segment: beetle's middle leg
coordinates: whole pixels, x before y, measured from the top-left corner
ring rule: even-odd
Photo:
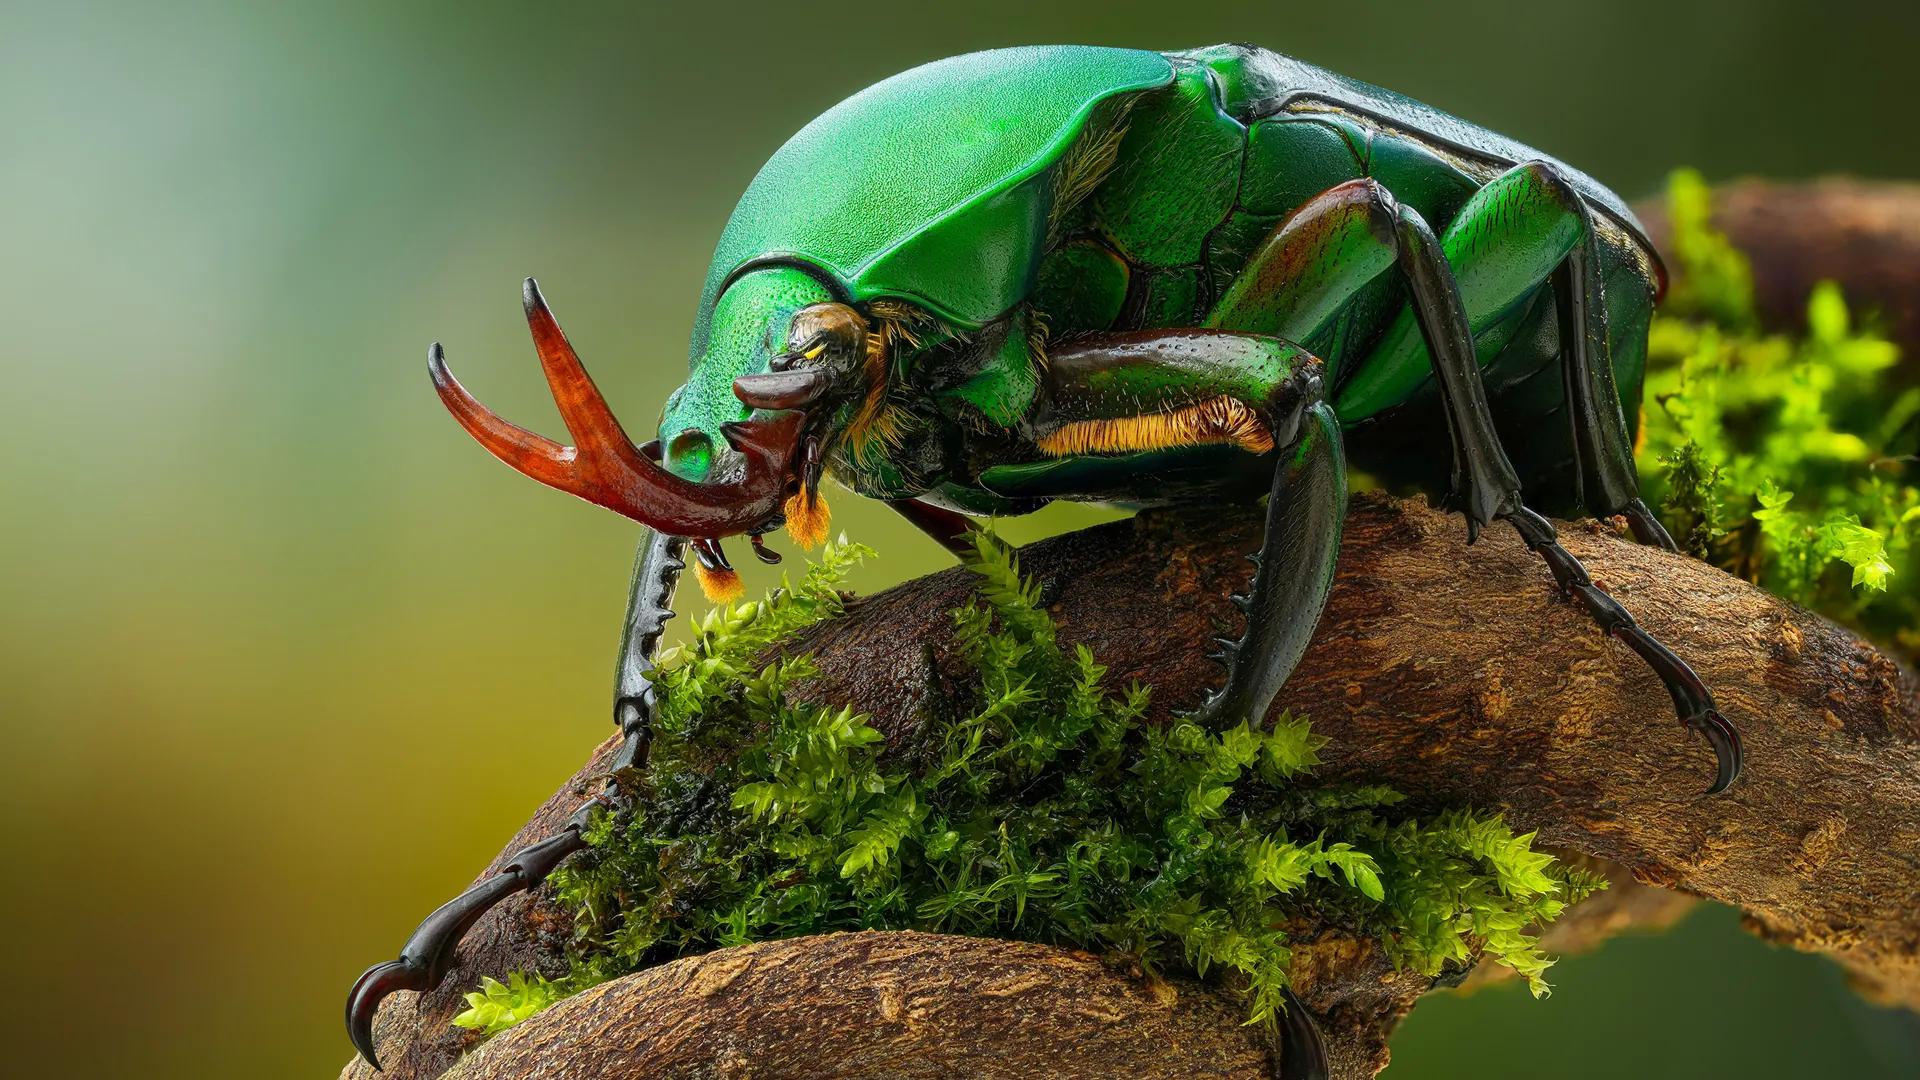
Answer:
[[[1426,344],[1444,412],[1456,447],[1456,475],[1466,474],[1465,509],[1471,526],[1499,518],[1514,526],[1529,548],[1545,560],[1561,592],[1580,600],[1600,628],[1632,648],[1662,680],[1684,725],[1702,734],[1716,753],[1717,772],[1708,793],[1723,791],[1739,774],[1743,757],[1738,732],[1719,712],[1709,689],[1685,661],[1635,621],[1625,608],[1593,582],[1578,559],[1559,544],[1553,525],[1522,503],[1520,483],[1494,428],[1462,294],[1441,244],[1419,214],[1379,190],[1381,212],[1392,211],[1398,261],[1410,288],[1414,313]]]

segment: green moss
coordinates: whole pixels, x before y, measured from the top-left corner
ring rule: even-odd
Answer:
[[[452,1024],[489,1036],[504,1030],[541,1011],[573,990],[564,983],[515,971],[505,984],[490,977],[483,977],[479,991],[467,993],[464,997],[469,1007],[451,1020]]]
[[[1678,283],[1653,323],[1648,364],[1648,395],[1639,465],[1671,531],[1690,553],[1902,648],[1911,658],[1920,648],[1920,568],[1914,565],[1913,532],[1920,510],[1913,472],[1920,390],[1892,385],[1899,351],[1880,335],[1857,325],[1837,285],[1821,283],[1808,298],[1806,331],[1798,337],[1759,331],[1750,269],[1744,255],[1711,227],[1708,189],[1696,174],[1676,173],[1670,187]]]
[[[1757,326],[1751,269],[1745,255],[1711,225],[1712,199],[1710,186],[1697,171],[1684,169],[1675,171],[1669,178],[1668,199],[1672,228],[1667,250],[1680,274],[1664,300],[1661,311],[1668,316],[1709,322],[1738,331],[1751,331]]]
[[[1557,865],[1497,818],[1456,809],[1423,821],[1396,810],[1402,798],[1387,787],[1313,784],[1309,776],[1325,740],[1289,714],[1266,730],[1146,723],[1147,689],[1108,687],[1105,670],[1085,647],[1065,648],[1010,551],[979,533],[970,559],[980,599],[953,614],[958,655],[969,673],[961,690],[931,703],[913,736],[890,750],[862,715],[795,701],[788,691],[816,670],[805,656],[754,666],[767,647],[802,624],[838,612],[837,582],[859,550],[835,545],[800,585],[758,603],[714,613],[666,665],[667,703],[646,771],[626,779],[638,809],[626,822],[597,821],[586,852],[554,876],[578,931],[571,974],[550,985],[567,991],[673,958],[745,942],[837,930],[907,928],[1066,945],[1132,956],[1144,967],[1220,977],[1244,993],[1250,1022],[1271,1022],[1287,982],[1289,924],[1327,923],[1376,938],[1398,963],[1434,975],[1486,953],[1516,969],[1542,994],[1547,961],[1528,931],[1602,883]]]

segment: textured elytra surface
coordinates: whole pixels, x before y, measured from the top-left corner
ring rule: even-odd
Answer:
[[[696,354],[704,344],[707,321],[722,282],[746,262],[772,255],[798,255],[834,275],[860,300],[881,294],[914,299],[965,326],[977,326],[1009,309],[1028,285],[1029,258],[1040,248],[1052,189],[1045,176],[1102,99],[1163,84],[1172,76],[1168,60],[1155,52],[1075,46],[1039,46],[955,56],[903,72],[849,98],[807,125],[772,157],[743,195],[717,246],[695,330]]]

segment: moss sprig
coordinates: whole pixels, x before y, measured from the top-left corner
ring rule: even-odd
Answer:
[[[954,613],[954,654],[968,672],[954,698],[926,711],[913,753],[888,754],[882,734],[850,709],[803,703],[789,692],[817,672],[808,656],[758,660],[798,628],[841,611],[839,583],[864,550],[835,544],[803,578],[762,601],[713,612],[662,666],[667,702],[646,771],[633,782],[637,809],[621,824],[602,817],[589,832],[590,849],[552,879],[578,933],[567,977],[486,986],[462,1025],[490,1032],[525,1016],[525,1004],[681,956],[752,941],[839,930],[914,929],[1057,944],[1126,955],[1143,967],[1222,979],[1245,995],[1249,1023],[1270,1023],[1284,1003],[1292,925],[1334,925],[1376,937],[1395,960],[1432,975],[1487,954],[1519,971],[1541,993],[1548,964],[1530,931],[1602,883],[1560,867],[1497,817],[1456,810],[1423,822],[1395,811],[1402,798],[1384,786],[1314,785],[1309,777],[1325,742],[1301,716],[1213,731],[1189,721],[1148,722],[1148,689],[1108,686],[1106,670],[1085,646],[1066,647],[1012,551],[984,531],[971,539],[977,599]]]
[[[1837,285],[1822,282],[1808,296],[1803,334],[1770,333],[1761,330],[1747,258],[1711,225],[1708,187],[1697,174],[1682,171],[1669,184],[1677,284],[1651,326],[1640,467],[1668,526],[1686,550],[1802,605],[1813,607],[1920,656],[1920,582],[1914,554],[1915,531],[1920,528],[1920,492],[1912,469],[1920,446],[1920,388],[1898,385],[1898,348],[1855,317]]]

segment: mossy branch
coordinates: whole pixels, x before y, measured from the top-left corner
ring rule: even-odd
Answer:
[[[1353,507],[1330,609],[1282,700],[1330,738],[1317,773],[1321,780],[1394,784],[1420,809],[1500,808],[1516,831],[1539,829],[1541,842],[1613,865],[1623,884],[1567,915],[1548,948],[1669,912],[1672,892],[1739,906],[1757,933],[1838,960],[1875,997],[1920,1008],[1920,710],[1914,679],[1886,655],[1836,626],[1702,563],[1633,545],[1597,524],[1563,526],[1564,540],[1604,586],[1699,668],[1745,736],[1750,768],[1727,795],[1701,798],[1711,755],[1677,726],[1657,680],[1549,589],[1536,559],[1500,529],[1467,550],[1460,519],[1414,502],[1368,495]],[[814,937],[721,950],[614,980],[501,1033],[475,1053],[451,1020],[472,980],[388,1004],[375,1028],[391,1077],[430,1078],[701,1076],[837,1076],[1002,1075],[1262,1076],[1272,1072],[1275,1049],[1238,1001],[1198,985],[1116,970],[1085,954],[1020,943],[896,933]],[[1156,713],[1192,702],[1221,677],[1207,643],[1238,623],[1226,596],[1240,586],[1259,525],[1251,514],[1221,514],[1201,524],[1156,514],[1033,545],[1020,554],[1067,646],[1090,645],[1117,684],[1151,682]],[[852,705],[894,742],[907,739],[953,661],[953,612],[974,595],[974,575],[955,568],[859,602],[791,647],[811,652],[820,675],[799,690],[822,705]],[[1336,1076],[1368,1077],[1382,1065],[1388,1032],[1435,979],[1394,968],[1373,941],[1327,927],[1292,926],[1292,979],[1331,1040]],[[538,893],[503,904],[467,936],[463,972],[564,971],[565,925]],[[554,829],[590,789],[611,742],[510,842],[508,852]],[[357,1062],[344,1076],[371,1077]]]
[[[1567,525],[1565,541],[1603,583],[1695,663],[1745,732],[1751,769],[1727,795],[1698,797],[1711,768],[1707,750],[1675,725],[1657,680],[1542,584],[1536,560],[1513,539],[1492,530],[1467,551],[1458,519],[1415,502],[1366,497],[1353,510],[1331,607],[1286,698],[1330,737],[1318,774],[1331,780],[1390,781],[1431,806],[1503,807],[1515,829],[1539,829],[1543,842],[1617,863],[1640,880],[1741,907],[1756,930],[1782,943],[1831,954],[1881,998],[1920,1006],[1920,869],[1912,861],[1920,810],[1920,703],[1913,680],[1887,657],[1831,624],[1705,565],[1631,544],[1596,526]],[[1021,553],[1067,639],[1111,658],[1116,681],[1152,675],[1160,708],[1194,699],[1220,676],[1205,650],[1213,631],[1233,624],[1228,599],[1258,532],[1251,515],[1189,529],[1170,516],[1148,516],[1033,545]],[[813,628],[804,641],[821,673],[804,694],[864,711],[894,740],[910,733],[953,630],[949,613],[972,595],[972,574],[960,568],[917,580],[854,605],[845,618]],[[1326,1027],[1346,1076],[1365,1076],[1382,1063],[1386,1033],[1433,979],[1398,974],[1368,941],[1304,928],[1295,933],[1295,984]],[[637,1024],[664,1011],[725,1009],[729,1025],[765,1024],[891,1032],[852,1013],[818,1013],[803,978],[793,996],[710,996],[689,1002],[678,987],[731,963],[728,950],[675,964],[680,977],[629,976],[593,994],[640,996],[617,1011]],[[387,1007],[377,1029],[397,1077],[438,1077],[464,1046],[448,1023],[466,986],[452,986]],[[538,933],[552,911],[521,900],[484,920],[464,951],[468,972],[555,969],[559,938]],[[571,1025],[564,1005],[494,1039],[474,1059],[489,1062],[532,1040],[629,1047],[642,1032],[597,1012],[594,1025]],[[924,981],[903,994],[945,1009],[978,988],[946,978],[939,944],[924,945]],[[1098,1023],[1122,1026],[1187,1010],[1142,989]],[[591,763],[515,843],[556,825],[597,770]],[[1193,1008],[1194,1036],[1217,1030],[1219,1003],[1197,988],[1181,995]],[[1030,1036],[1057,1056],[1078,1044],[1061,1041],[1088,1017],[1071,1014]],[[796,1060],[762,1075],[818,1075],[813,1051],[795,1042]],[[1043,979],[1026,1005],[1036,1018],[1052,1009]],[[569,1070],[567,1077],[647,1075]]]

